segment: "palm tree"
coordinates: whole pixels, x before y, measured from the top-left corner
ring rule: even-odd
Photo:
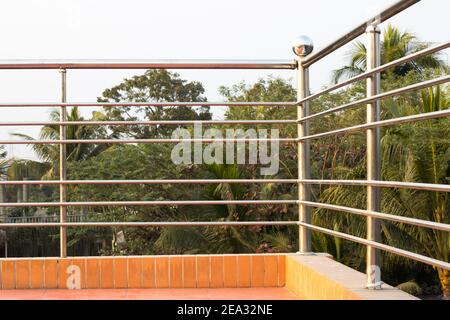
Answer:
[[[6,174],[6,172],[8,165],[8,160],[6,159],[7,153],[5,150],[4,146],[0,145],[0,179],[4,178]]]
[[[399,28],[389,25],[384,31],[381,44],[381,64],[385,64],[426,48],[429,45],[418,41],[417,37],[411,33],[407,32],[402,32]],[[349,64],[333,72],[333,82],[338,83],[341,79],[353,77],[366,71],[366,61],[367,49],[363,42],[357,40],[353,45],[352,49],[348,52]],[[420,72],[428,68],[446,68],[445,63],[439,59],[437,55],[434,54],[405,63],[393,68],[391,71],[387,71],[399,76],[403,76],[414,70]]]
[[[450,184],[450,120],[446,118],[438,120],[430,120],[425,122],[394,127],[386,129],[382,139],[383,160],[382,175],[385,181],[402,181],[439,184]],[[382,212],[403,216],[407,216],[429,221],[444,223],[450,223],[450,197],[448,193],[428,192],[417,190],[389,189],[382,189]],[[448,262],[450,257],[450,238],[448,233],[399,223],[395,223],[384,220],[381,223],[383,241],[392,246],[402,248]],[[384,103],[389,115],[397,117],[426,112],[431,112],[446,109],[450,107],[449,101],[439,88],[422,91],[422,104],[402,103],[398,100]],[[327,189],[321,193],[321,202],[364,208],[366,203],[366,194],[363,188],[356,187],[335,186]],[[332,228],[337,225],[338,229],[365,238],[365,219],[346,214],[324,210],[315,210],[322,224]],[[352,168],[346,168],[344,179],[353,180],[365,180],[365,164]],[[444,297],[450,297],[450,271],[437,268],[437,272],[439,277]],[[401,264],[407,268],[414,262],[386,254],[383,263],[383,268],[387,268]],[[358,253],[350,263],[358,265],[364,263],[363,258],[358,261],[357,257],[364,255]]]
[[[43,162],[51,165],[49,170],[42,177],[46,179],[56,178],[59,166],[59,145],[33,144],[32,148]],[[105,144],[98,145],[88,144],[67,144],[67,161],[80,161],[85,160],[100,153],[109,146]],[[81,125],[71,125],[67,127],[66,136],[68,140],[81,139],[89,139],[102,138],[106,135],[106,131],[102,128],[97,128],[93,126]],[[41,130],[39,134],[39,139],[44,140],[58,140],[60,136],[59,132],[60,128],[59,125],[46,125]],[[73,107],[70,111],[67,117],[67,121],[83,121],[84,119],[81,115],[77,107]],[[50,114],[50,121],[55,122],[59,121],[60,115],[57,110],[53,110]],[[94,112],[92,120],[104,120],[104,115],[98,112]],[[15,133],[14,135],[30,141],[36,140],[26,134]]]
[[[156,247],[166,252],[169,250],[172,252],[188,247],[195,249],[187,252],[191,253],[200,252],[219,253],[242,252],[254,252],[256,249],[254,238],[255,234],[249,231],[245,228],[233,227],[224,227],[222,228],[212,227],[206,228],[166,228],[162,230],[159,239],[155,242]],[[182,220],[191,220],[195,219],[217,221],[237,221],[246,219],[245,215],[248,209],[242,206],[230,205],[216,205],[218,206],[203,207],[198,211],[193,212],[194,218],[185,216],[179,218]],[[203,193],[207,198],[215,200],[235,200],[245,198],[244,188],[240,185],[234,184],[222,183],[215,185],[209,185],[205,188]],[[223,165],[213,164],[205,167],[211,178],[218,179],[237,179],[242,175],[236,165]]]
[[[383,159],[385,163],[389,164],[384,171],[385,179],[403,181],[437,184],[450,184],[450,120],[446,118],[441,120],[431,120],[413,125],[394,128],[387,130],[383,138],[384,150]],[[449,193],[427,192],[412,190],[388,190],[385,210],[391,213],[405,216],[409,216],[435,222],[450,224],[450,197]],[[450,235],[445,232],[399,224],[396,224],[397,234],[402,234],[409,241],[405,243],[414,243],[413,247],[420,252],[446,262],[450,262]],[[422,91],[422,112],[433,112],[450,108],[450,102],[441,91],[440,87]],[[450,298],[450,270],[437,268],[443,294],[445,298]],[[396,109],[393,113],[402,113],[411,114],[411,107],[392,105]]]

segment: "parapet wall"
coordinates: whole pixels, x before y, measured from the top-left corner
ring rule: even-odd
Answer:
[[[184,256],[98,257],[48,258],[34,258],[0,259],[0,289],[7,289],[95,289],[128,288],[132,289],[141,288],[235,288],[258,287],[285,287],[285,255],[268,255],[208,255]]]
[[[306,255],[288,254],[286,257],[286,287],[300,298],[310,300],[416,300],[418,299],[396,288],[383,283],[382,290],[369,290],[364,287],[366,280],[366,275],[335,261],[328,255],[319,254],[315,255]]]
[[[335,261],[329,256],[320,254],[305,256],[294,254],[265,254],[261,255],[209,255],[101,257],[43,258],[0,259],[0,289],[131,289],[222,288],[286,287],[300,299],[329,300],[411,300],[416,298],[402,291],[387,285],[383,285],[383,290],[368,290],[363,287],[366,282],[365,275]]]

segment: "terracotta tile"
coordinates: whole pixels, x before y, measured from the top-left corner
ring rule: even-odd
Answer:
[[[210,286],[210,257],[208,256],[198,256],[197,259],[197,287],[200,288],[209,288]]]
[[[169,257],[170,275],[169,283],[170,288],[183,288],[183,264],[182,257],[178,256],[172,256],[174,257]]]
[[[113,259],[111,258],[101,258],[100,260],[99,258],[100,274],[100,287],[103,289],[107,289],[114,288],[114,284]]]
[[[82,289],[86,289],[87,272],[86,271],[86,259],[84,258],[74,258],[73,257],[71,266],[76,266],[79,268],[80,274],[80,284]],[[60,271],[62,271],[61,268]]]
[[[148,300],[207,300],[211,299],[218,300],[293,300],[297,297],[284,288],[246,288],[244,289],[144,289],[110,289],[106,290],[102,289],[86,290],[6,290],[0,291],[0,299],[23,300],[23,299],[32,300],[97,300],[101,299],[114,300],[129,300],[133,299]]]
[[[1,276],[2,280],[1,278],[2,289],[14,289],[15,287],[15,260],[10,259],[1,261],[1,271],[2,269]]]
[[[142,259],[140,258],[128,258],[128,288],[141,288],[142,278]]]
[[[238,255],[238,259],[237,266],[238,264],[237,279],[237,283],[239,288],[247,288],[251,286],[251,257],[249,256],[240,255],[239,257]]]
[[[252,256],[251,257],[251,287],[264,287],[264,276],[265,272],[264,267],[264,256],[262,255],[254,255]]]
[[[86,259],[86,287],[89,289],[99,289],[100,287],[100,270],[99,259],[97,258],[89,258],[91,259]]]
[[[286,256],[284,255],[280,255],[276,258],[278,258],[278,286],[280,287],[284,287],[286,282]]]
[[[191,257],[185,256],[187,257],[183,257],[183,274],[184,282],[183,284],[184,288],[196,288],[197,286],[196,271],[196,257],[189,256]]]
[[[18,259],[17,261],[16,259],[16,289],[29,289],[30,287],[30,262],[31,261],[27,260]]]
[[[127,268],[127,258],[117,257],[118,258],[114,258],[114,288],[119,289],[127,288],[128,287]]]
[[[59,272],[58,273],[58,288],[63,289],[67,289],[67,285],[68,277],[70,276],[68,272],[68,268],[72,265],[72,259],[68,258],[63,258],[65,259],[59,259],[58,264],[58,268]],[[81,282],[81,277],[80,280]]]
[[[169,258],[167,257],[155,257],[155,278],[156,288],[168,288],[169,286]]]
[[[142,258],[142,287],[145,288],[155,288],[155,258],[151,257],[150,258],[144,257],[146,258]]]
[[[264,256],[264,286],[267,287],[277,287],[278,285],[278,260],[277,256],[272,256],[266,255],[268,256]]]
[[[225,256],[223,257],[224,261],[224,286],[227,288],[236,288],[237,286],[237,257],[235,256]]]
[[[213,288],[223,288],[224,286],[224,271],[223,256],[211,256],[211,278],[210,276],[211,282],[210,287]]]
[[[58,286],[58,259],[50,258],[46,259],[44,259],[44,287],[47,289],[56,289]]]
[[[31,289],[40,289],[44,288],[44,260],[42,259],[32,259],[30,262],[30,281]]]

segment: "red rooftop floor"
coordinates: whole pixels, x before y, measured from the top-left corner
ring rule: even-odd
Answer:
[[[0,290],[0,300],[295,300],[298,298],[285,288],[249,288],[231,289],[222,288],[218,289],[121,289],[98,289],[76,290],[60,290],[56,289],[52,290]]]

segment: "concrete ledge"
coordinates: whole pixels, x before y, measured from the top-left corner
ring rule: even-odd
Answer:
[[[418,300],[418,299],[400,290],[384,284],[382,290],[370,290],[363,288],[366,281],[366,275],[335,261],[326,255],[309,255],[303,256],[296,254],[288,254],[286,258],[286,285],[288,289],[302,299],[313,300]]]

